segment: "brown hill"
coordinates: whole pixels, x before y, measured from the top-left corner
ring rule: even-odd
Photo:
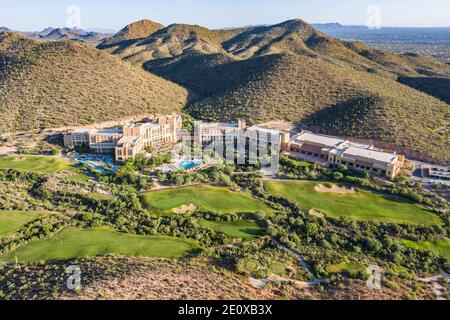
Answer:
[[[222,91],[219,85],[210,96],[189,106],[188,111],[196,118],[220,120],[235,120],[241,116],[255,123],[273,119],[282,119],[319,126],[323,132],[342,135],[374,139],[403,146],[416,151],[421,151],[437,159],[450,160],[447,130],[449,111],[448,105],[430,96],[400,84],[389,78],[340,66],[318,59],[287,54],[276,54],[235,62],[216,68],[217,72],[215,76],[230,77],[235,73],[235,69],[240,70],[242,82],[234,80],[234,84]],[[209,80],[205,79],[205,83],[214,78],[213,74]]]
[[[443,163],[450,162],[448,132],[449,105],[425,94],[403,85],[390,78],[338,65],[315,58],[285,54],[274,54],[242,61],[233,62],[210,69],[213,73],[203,73],[198,76],[205,83],[209,83],[210,94],[202,100],[190,105],[187,110],[196,118],[219,120],[235,120],[240,117],[255,123],[276,119],[281,119],[318,126],[325,133],[373,139],[401,146],[413,151],[419,151]],[[223,86],[222,81],[228,82],[229,86]],[[221,80],[212,82],[216,78]]]
[[[190,51],[195,51],[203,54],[222,53],[226,53],[221,44],[226,40],[232,37],[241,31],[241,29],[221,31],[223,30],[210,30],[196,25],[174,24],[165,28],[158,30],[146,38],[134,41],[122,42],[120,46],[115,46],[113,53],[119,55],[123,58],[134,63],[143,64],[152,60],[171,57],[176,57]],[[97,48],[102,49],[106,47],[102,44]]]
[[[443,163],[450,162],[448,127],[449,110],[447,89],[450,70],[448,65],[416,55],[396,55],[369,48],[360,42],[346,42],[329,37],[301,20],[291,20],[276,25],[227,30],[210,30],[198,26],[174,25],[159,30],[148,37],[121,48],[116,53],[127,60],[143,66],[147,71],[179,84],[197,93],[199,99],[188,106],[187,110],[197,118],[213,120],[235,120],[241,116],[252,122],[281,119],[314,125],[327,133],[373,139],[401,146],[422,153]]]
[[[115,35],[109,38],[104,40],[99,46],[100,48],[105,49],[120,45],[121,42],[140,39],[145,38],[149,36],[158,30],[164,28],[164,25],[148,20],[144,19],[133,23],[128,25],[122,29]]]
[[[26,130],[67,125],[84,124],[121,118],[127,116],[155,112],[169,112],[181,110],[187,101],[188,94],[187,90],[124,62],[119,59],[85,44],[72,41],[40,42],[25,38],[15,33],[0,33],[0,132]]]

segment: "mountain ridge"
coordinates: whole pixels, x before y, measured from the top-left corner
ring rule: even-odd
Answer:
[[[130,65],[111,55],[100,51],[85,43],[74,41],[36,41],[12,32],[0,33],[0,115],[0,132],[21,131],[60,126],[90,124],[100,121],[114,120],[139,114],[180,112],[188,101],[189,94],[187,90],[175,84]]]
[[[176,83],[197,94],[198,99],[190,103],[186,109],[191,115],[204,120],[235,120],[241,116],[251,123],[262,122],[277,119],[303,123],[317,127],[324,133],[353,136],[357,138],[378,140],[424,153],[437,161],[450,162],[447,128],[448,118],[448,108],[446,90],[448,83],[444,81],[434,81],[435,87],[431,90],[428,84],[433,78],[450,79],[450,68],[445,64],[416,55],[396,55],[369,48],[362,42],[341,41],[328,36],[300,19],[293,19],[275,25],[250,27],[241,29],[211,30],[199,26],[176,24],[160,29],[148,37],[139,40],[112,53],[131,63],[141,66],[149,72]],[[433,119],[423,119],[423,113],[433,115]]]
[[[90,95],[91,101],[82,103],[89,106],[115,103],[111,98],[119,99],[121,114],[147,109],[139,100],[148,100],[148,109],[168,112],[184,110],[199,119],[224,121],[244,118],[250,123],[283,120],[310,125],[325,133],[381,141],[419,152],[440,163],[450,163],[448,86],[450,82],[450,66],[415,54],[396,55],[369,48],[362,42],[343,41],[330,37],[302,20],[295,19],[269,26],[256,26],[223,30],[210,30],[199,25],[173,24],[166,27],[150,20],[142,20],[131,24],[97,46],[101,63],[92,62],[93,52],[68,45],[66,41],[51,41],[55,47],[46,49],[42,64],[60,68],[51,77],[58,79],[60,88],[66,85],[80,96],[86,94],[72,86],[81,78],[86,82],[100,81],[99,100]],[[35,79],[23,68],[14,69],[22,64],[34,64],[27,60],[28,53],[36,60],[36,49],[43,45],[11,35],[0,41],[0,56],[3,60],[0,70],[5,74],[4,78],[11,81],[11,69],[30,77],[24,80]],[[79,73],[74,79],[61,76],[69,71],[56,51],[59,47],[72,63],[88,70],[93,79]],[[30,91],[23,96],[34,106],[36,96],[28,83],[24,86],[18,81],[15,86],[4,87],[7,94],[14,97],[23,87]],[[106,91],[106,78],[114,78],[114,92],[124,90],[130,97],[133,107],[127,111],[123,104],[125,98]],[[55,91],[63,104],[59,89],[47,84],[45,88],[51,98]],[[72,102],[78,100],[73,94],[68,104],[73,115],[77,107]],[[38,81],[42,81],[45,70],[34,68]],[[88,108],[94,121],[102,117],[99,113]],[[81,64],[86,59],[98,69]],[[158,94],[165,96],[166,100],[157,103]],[[48,125],[53,125],[62,120],[56,118]],[[133,72],[123,71],[126,66],[133,68]],[[53,100],[52,105],[59,107]]]

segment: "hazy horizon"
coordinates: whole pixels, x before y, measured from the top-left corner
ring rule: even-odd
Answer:
[[[224,1],[212,0],[132,0],[128,1],[116,0],[99,0],[94,3],[86,0],[71,1],[65,0],[42,0],[38,3],[30,0],[19,0],[11,3],[4,3],[0,12],[0,26],[20,31],[37,31],[49,27],[64,27],[73,22],[74,11],[80,14],[76,24],[83,29],[102,29],[110,31],[117,31],[129,23],[143,19],[149,19],[167,25],[174,23],[198,24],[213,29],[278,23],[283,21],[297,18],[312,23],[339,23],[345,25],[365,25],[375,13],[381,27],[442,28],[450,27],[447,13],[450,12],[450,0],[430,0],[426,2],[419,0],[380,0],[376,1],[362,0],[318,0],[313,3],[305,0],[247,0],[243,1],[233,0]]]

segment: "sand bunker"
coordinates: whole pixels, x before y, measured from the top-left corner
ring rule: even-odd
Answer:
[[[314,209],[312,209],[309,211],[309,215],[321,218],[325,218],[325,214],[321,212]]]
[[[189,204],[191,205],[184,205],[178,208],[173,209],[172,211],[177,214],[184,214],[196,211],[199,208],[193,204]]]
[[[357,191],[353,188],[340,187],[340,186],[334,184],[330,187],[321,184],[317,186],[316,185],[315,191],[322,193],[327,193],[346,194],[355,194],[356,192]]]

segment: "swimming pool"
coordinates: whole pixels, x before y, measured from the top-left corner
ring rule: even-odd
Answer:
[[[176,166],[180,169],[184,170],[188,170],[196,167],[200,165],[201,165],[201,163],[197,161],[182,161]]]

